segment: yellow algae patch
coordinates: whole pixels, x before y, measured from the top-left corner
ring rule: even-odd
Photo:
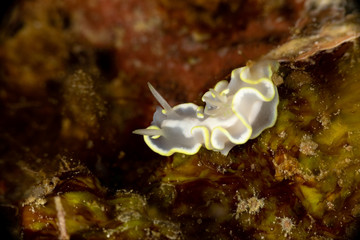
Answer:
[[[322,193],[318,191],[318,189],[311,187],[310,187],[303,185],[299,185],[300,196],[297,196],[301,199],[302,204],[309,214],[310,213],[312,216],[317,217],[321,217],[324,213],[325,208],[324,207],[323,199],[324,197]]]

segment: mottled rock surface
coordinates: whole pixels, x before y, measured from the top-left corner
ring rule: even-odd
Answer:
[[[350,239],[356,235],[360,213],[360,95],[359,20],[355,1],[278,0],[274,1],[254,0],[171,1],[165,0],[118,0],[66,1],[20,0],[3,18],[0,39],[0,212],[7,224],[2,225],[4,236],[16,239],[289,239]],[[280,68],[273,80],[278,87],[280,99],[277,122],[274,127],[263,132],[259,137],[231,150],[228,156],[202,149],[194,156],[178,154],[166,158],[157,155],[147,148],[141,137],[131,134],[132,130],[149,126],[156,105],[147,88],[147,82],[151,82],[172,105],[187,102],[201,103],[200,97],[219,80],[227,78],[232,69],[262,58],[272,58],[280,61]]]

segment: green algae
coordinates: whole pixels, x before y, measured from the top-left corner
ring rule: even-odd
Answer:
[[[181,234],[177,224],[164,219],[156,208],[150,207],[144,197],[130,191],[118,191],[111,198],[106,198],[104,194],[104,189],[99,185],[93,185],[98,180],[90,175],[76,174],[78,175],[59,183],[58,189],[69,189],[65,192],[58,192],[55,197],[50,195],[45,197],[43,205],[35,202],[25,205],[23,209],[24,229],[24,234],[27,239],[33,236],[39,236],[56,238],[65,232],[65,236],[71,236],[76,238],[97,239],[140,239],[149,238],[182,239]],[[82,182],[83,191],[74,191],[71,189],[78,189],[77,182]],[[60,197],[60,208],[56,203],[55,198]],[[60,227],[61,218],[64,218],[65,226]]]

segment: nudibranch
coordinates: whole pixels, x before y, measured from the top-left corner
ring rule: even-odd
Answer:
[[[197,153],[202,145],[210,150],[218,151],[225,155],[236,145],[245,143],[250,139],[256,138],[263,130],[274,125],[277,117],[277,107],[279,100],[277,89],[271,79],[274,72],[278,69],[279,65],[277,61],[267,60],[232,70],[230,82],[223,80],[217,83],[214,88],[205,93],[201,99],[205,103],[205,107],[199,106],[192,103],[186,103],[171,107],[167,102],[154,88],[150,83],[148,83],[150,90],[162,107],[158,106],[153,116],[153,121],[148,128],[135,130],[133,133],[143,135],[146,143],[151,149],[161,155],[169,156],[176,152],[182,153],[190,155]]]

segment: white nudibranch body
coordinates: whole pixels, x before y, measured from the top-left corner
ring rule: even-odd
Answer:
[[[144,135],[144,139],[147,145],[154,151],[161,155],[168,156],[176,152],[187,154],[191,155],[197,153],[202,145],[210,150],[218,151],[226,156],[233,146],[244,143],[250,139],[256,138],[263,130],[274,125],[277,117],[277,107],[279,100],[277,89],[271,79],[273,72],[278,70],[278,63],[275,61],[265,60],[260,62],[233,70],[231,74],[231,78],[230,82],[223,80],[217,83],[215,87],[204,94],[201,100],[206,103],[205,107],[199,106],[192,103],[186,103],[171,107],[149,83],[150,90],[163,108],[158,106],[154,114],[152,124],[146,129],[135,130],[134,133]]]

